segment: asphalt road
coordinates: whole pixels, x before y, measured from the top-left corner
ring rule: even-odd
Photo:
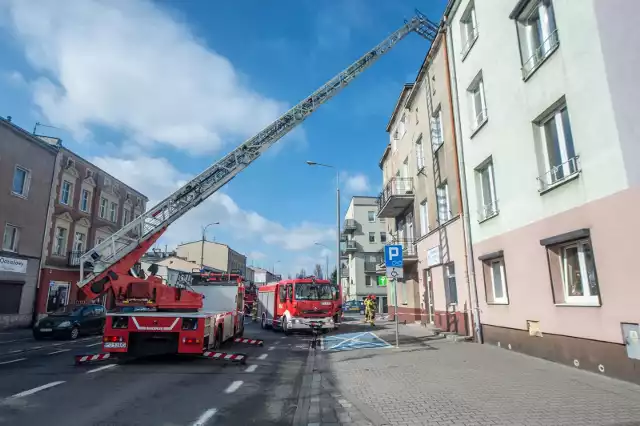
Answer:
[[[291,425],[295,414],[303,374],[309,352],[308,345],[309,336],[301,335],[284,336],[281,332],[263,331],[257,324],[247,323],[244,337],[264,339],[264,347],[235,344],[227,344],[223,350],[248,354],[246,366],[218,360],[166,357],[124,363],[113,360],[81,366],[74,365],[74,355],[98,353],[100,349],[100,337],[89,337],[73,341],[35,341],[27,331],[0,334],[0,425],[22,426],[45,425],[49,426],[130,425],[174,426],[181,425]]]

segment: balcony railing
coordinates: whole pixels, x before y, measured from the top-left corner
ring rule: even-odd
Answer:
[[[543,175],[537,178],[539,185],[539,192],[543,192],[563,182],[578,176],[581,170],[579,159],[579,155],[571,158],[567,161],[556,166],[552,166],[550,170]]]
[[[80,258],[84,252],[82,251],[69,251],[68,254],[67,265],[70,266],[75,267],[79,267],[80,265]]]
[[[545,59],[553,53],[559,45],[559,39],[557,30],[554,30],[533,52],[530,58],[522,65],[522,75],[525,80],[543,63]]]
[[[414,189],[413,178],[407,178],[395,177],[387,182],[378,198],[378,217],[388,217],[392,218],[396,216],[413,202],[414,198]]]
[[[355,251],[357,250],[357,246],[356,242],[352,240],[348,240],[345,244],[345,251],[349,252],[350,251]]]
[[[486,220],[494,216],[498,215],[499,211],[498,206],[498,200],[494,200],[482,205],[478,213],[478,221],[481,222]]]
[[[377,268],[377,267],[380,263],[384,263],[384,261],[380,259],[376,260],[378,261],[365,261],[364,266],[364,271],[367,272],[376,272]]]
[[[344,228],[344,232],[348,232],[355,231],[357,228],[357,224],[355,220],[353,219],[345,219],[343,227]]]

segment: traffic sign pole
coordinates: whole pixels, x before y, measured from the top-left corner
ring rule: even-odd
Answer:
[[[399,328],[398,307],[398,297],[397,278],[394,277],[393,282],[394,280],[394,292],[395,316],[394,314],[395,320],[395,332],[396,344],[396,348],[399,348]]]
[[[398,285],[397,287],[398,278],[404,278],[403,269],[403,245],[386,245],[384,251],[385,257],[386,275],[393,281],[394,297],[395,312],[394,316],[395,320],[396,348],[399,348],[399,328],[398,305]]]

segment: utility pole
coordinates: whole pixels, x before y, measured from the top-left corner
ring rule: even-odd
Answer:
[[[200,268],[201,272],[204,268],[204,249],[206,234],[206,230],[209,226],[213,225],[217,225],[220,223],[218,222],[214,222],[207,225],[202,228],[201,251]]]

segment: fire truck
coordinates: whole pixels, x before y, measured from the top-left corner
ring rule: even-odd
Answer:
[[[261,320],[261,325],[263,329],[269,328],[282,330],[286,334],[296,330],[310,330],[309,320],[322,323],[322,331],[326,332],[335,328],[339,320],[342,303],[339,288],[328,280],[317,279],[311,276],[304,278],[283,280],[260,287],[258,291],[258,315]]]
[[[258,133],[240,145],[157,204],[119,229],[80,257],[80,277],[77,284],[88,300],[96,300],[107,293],[116,306],[115,311],[108,313],[103,346],[106,351],[129,352],[133,348],[141,353],[151,352],[157,341],[164,341],[165,347],[178,352],[200,353],[235,333],[239,333],[237,320],[241,315],[241,284],[230,281],[205,281],[195,286],[169,286],[152,273],[147,277],[138,267],[141,257],[152,248],[169,226],[223,187],[283,137],[302,123],[322,105],[331,99],[409,34],[414,32],[431,41],[438,37],[439,27],[416,10],[416,15],[372,49]],[[290,320],[300,317],[289,316],[293,312],[324,310],[336,302],[332,299],[316,301],[297,298],[294,287],[304,288],[304,283],[290,282],[291,293],[289,314],[283,325],[289,326]],[[327,297],[322,283],[316,280],[315,287],[322,289],[319,297]],[[277,317],[276,305],[271,305],[277,321],[281,321],[283,316]]]

